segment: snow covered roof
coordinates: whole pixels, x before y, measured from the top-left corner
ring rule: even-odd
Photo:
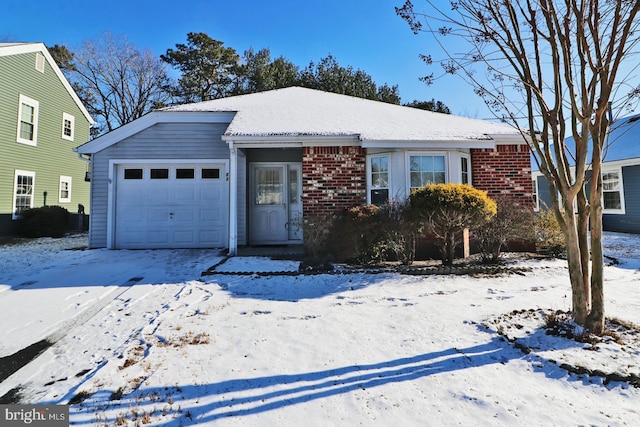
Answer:
[[[611,125],[610,132],[603,154],[603,161],[607,163],[620,163],[625,165],[634,164],[640,164],[640,114],[630,116],[615,120]],[[570,152],[575,152],[575,145],[573,137],[569,137],[565,140]],[[540,170],[532,156],[532,171],[537,172]],[[591,146],[586,157],[589,160],[591,156]],[[573,160],[570,164],[574,165]]]
[[[506,136],[521,138],[510,126],[439,113],[300,87],[290,87],[281,89],[165,108],[163,111],[216,112],[236,112],[225,134],[225,139],[288,136],[355,136],[362,141],[450,141],[492,140],[495,136]]]
[[[616,120],[611,126],[611,131],[606,149],[604,153],[604,161],[608,162],[624,160],[635,158],[640,158],[640,114]]]
[[[20,45],[24,45],[29,43],[15,42],[0,42],[0,48],[5,47]]]

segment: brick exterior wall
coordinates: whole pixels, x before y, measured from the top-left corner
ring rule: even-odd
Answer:
[[[303,211],[305,216],[323,215],[366,203],[366,164],[364,151],[361,147],[351,146],[338,146],[334,147],[304,147],[302,162],[303,196]]]
[[[508,195],[523,205],[533,207],[533,202],[531,168],[529,147],[525,144],[513,145],[499,145],[494,149],[471,149],[472,174],[473,186],[487,192],[490,197],[498,195]]]

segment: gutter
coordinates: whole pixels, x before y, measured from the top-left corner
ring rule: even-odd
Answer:
[[[90,182],[91,180],[91,171],[90,173],[91,167],[90,169],[91,161],[91,154],[86,154],[78,152],[77,148],[73,148],[73,150],[77,155],[80,160],[87,162],[88,165],[85,174],[84,182]]]

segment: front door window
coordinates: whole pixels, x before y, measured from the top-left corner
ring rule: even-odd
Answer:
[[[279,205],[283,204],[283,168],[271,168],[265,167],[256,169],[256,205]]]
[[[300,165],[288,165],[288,224],[287,226],[290,240],[302,240],[302,228],[303,224],[302,217],[302,208],[301,191],[302,187],[301,182],[301,169]]]
[[[252,201],[250,213],[250,240],[252,244],[276,244],[285,243],[289,241],[302,239],[301,164],[264,164],[256,163],[251,167],[252,175]]]

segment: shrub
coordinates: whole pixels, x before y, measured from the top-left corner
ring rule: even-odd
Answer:
[[[496,214],[497,208],[496,203],[487,196],[486,192],[477,189],[465,184],[430,184],[411,192],[411,206],[421,231],[425,230],[434,235],[441,243],[442,261],[444,265],[453,265],[456,242],[455,235],[466,228],[473,228],[487,221]]]
[[[539,252],[555,257],[562,257],[566,256],[566,247],[565,238],[554,212],[550,209],[545,209],[540,211],[536,217],[535,223],[536,247]]]
[[[415,259],[416,251],[416,243],[417,225],[411,207],[410,200],[406,199],[402,201],[393,200],[381,206],[378,214],[379,220],[379,226],[384,238],[382,242],[386,253],[393,256],[404,265],[411,265]]]
[[[375,205],[364,205],[350,208],[343,212],[335,221],[331,231],[330,244],[330,251],[337,260],[367,264],[379,263],[385,259],[384,231],[380,224],[380,208]]]
[[[490,220],[474,230],[474,234],[478,242],[478,247],[483,262],[487,262],[494,263],[498,262],[502,251],[510,241],[528,241],[530,242],[534,240],[534,233],[532,225],[534,222],[534,215],[532,209],[521,205],[512,199],[507,197],[497,197],[495,199],[497,206],[497,213]]]
[[[411,264],[415,257],[415,243],[416,227],[411,214],[409,200],[403,201],[391,201],[381,206],[371,204],[353,207],[346,210],[336,217],[327,241],[327,249],[333,259],[342,262],[353,262],[363,264],[377,264],[390,259],[396,259],[407,265]]]
[[[58,206],[45,206],[38,208],[28,209],[20,213],[20,218],[17,223],[17,229],[19,234],[25,237],[62,237],[68,231],[69,221],[69,212],[65,208]]]
[[[306,252],[312,260],[318,260],[326,258],[328,255],[327,241],[336,218],[336,216],[328,214],[329,215],[321,215],[311,216],[304,219],[302,226],[304,238],[304,244]]]

